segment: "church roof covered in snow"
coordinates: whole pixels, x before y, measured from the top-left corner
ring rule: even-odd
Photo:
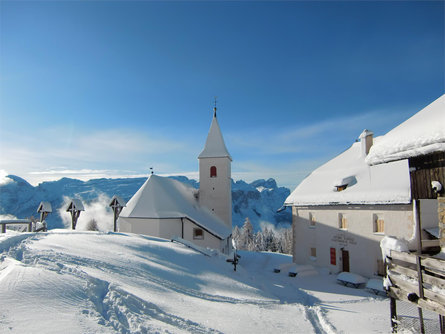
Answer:
[[[198,157],[198,159],[205,158],[209,158],[228,157],[231,161],[232,159],[225,145],[224,141],[217,119],[215,111],[210,128],[205,145],[204,149]]]
[[[399,125],[382,137],[380,141],[371,148],[366,160],[368,164],[373,165],[428,154],[439,151],[445,151],[445,95],[443,95],[407,120]]]
[[[206,208],[201,206],[195,196],[197,190],[176,180],[155,175],[151,175],[142,186],[129,201],[120,214],[121,217],[136,218],[188,218],[196,224],[222,239],[226,238],[231,234],[231,230],[216,216]]]
[[[362,152],[361,142],[356,142],[347,150],[313,171],[310,175],[306,177],[286,199],[285,205],[306,206],[348,204],[375,204],[410,203],[410,181],[408,164],[407,160],[399,161],[384,165],[370,166],[365,162],[365,157]],[[374,142],[378,142],[381,138],[375,138]]]

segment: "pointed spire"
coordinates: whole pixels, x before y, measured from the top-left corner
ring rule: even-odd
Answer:
[[[225,145],[223,137],[217,120],[216,113],[216,97],[215,102],[214,113],[212,121],[204,149],[198,157],[198,159],[205,158],[228,157],[232,162],[232,159]]]

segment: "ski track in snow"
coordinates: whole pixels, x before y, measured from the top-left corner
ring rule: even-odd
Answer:
[[[277,297],[280,301],[280,303],[286,304],[290,302],[295,303],[299,305],[306,318],[310,323],[315,333],[320,334],[326,334],[337,333],[335,326],[329,321],[326,315],[326,311],[320,306],[321,302],[320,300],[301,289],[298,289],[298,293],[291,300],[288,295],[283,295],[280,290],[281,286],[286,284],[282,276],[273,273],[268,275],[271,276],[271,280],[266,280],[260,284],[262,290],[266,291]],[[267,256],[263,264],[262,262],[262,267],[269,268],[270,258]],[[255,281],[254,276],[251,280]]]
[[[104,325],[110,326],[121,333],[149,333],[156,328],[146,327],[140,324],[146,323],[148,320],[153,319],[184,330],[195,333],[220,333],[217,331],[203,326],[195,322],[165,312],[154,304],[143,300],[127,292],[112,285],[105,281],[89,277],[88,288],[88,292],[90,299],[93,303],[97,312],[101,315],[104,321]],[[136,329],[131,324],[137,324]],[[87,314],[88,310],[82,311]]]
[[[163,329],[141,325],[151,319],[170,325],[175,328],[194,333],[222,333],[216,330],[203,326],[197,323],[165,312],[154,304],[143,300],[132,294],[103,280],[91,276],[75,267],[76,266],[92,266],[106,269],[110,272],[118,270],[118,266],[111,266],[103,262],[95,261],[90,259],[71,256],[66,256],[62,253],[52,252],[48,255],[29,256],[26,252],[27,245],[33,241],[44,238],[45,234],[25,234],[9,237],[0,250],[8,254],[8,256],[28,266],[36,266],[65,275],[74,275],[86,281],[86,293],[94,306],[96,313],[102,316],[98,323],[112,328],[120,333],[147,333],[158,332]],[[163,286],[169,286],[173,291],[184,293],[194,297],[220,302],[225,301],[236,302],[228,298],[213,298],[209,295],[184,291],[167,281],[155,278],[155,276],[147,274],[143,277]],[[74,267],[62,264],[63,260],[74,263]],[[91,311],[86,309],[81,312],[88,315]],[[136,329],[132,324],[137,324]],[[4,254],[0,260],[4,260]],[[132,274],[137,274],[135,270]]]
[[[313,328],[314,333],[325,334],[337,333],[338,331],[332,322],[328,319],[326,307],[314,296],[301,289],[297,288],[298,292],[290,298],[278,283],[282,280],[284,286],[285,278],[271,274],[271,280],[267,279],[256,281],[255,277],[251,277],[252,281],[261,290],[275,298],[254,299],[248,298],[236,298],[211,294],[196,290],[163,278],[150,273],[150,267],[135,269],[128,266],[124,268],[108,262],[46,249],[38,252],[27,251],[30,245],[34,242],[47,237],[52,234],[40,233],[24,233],[9,237],[5,240],[0,240],[0,263],[8,257],[15,259],[23,265],[51,271],[61,275],[70,275],[85,282],[84,287],[84,293],[88,296],[89,304],[85,306],[81,312],[85,316],[97,319],[98,323],[112,331],[125,334],[132,333],[173,332],[181,331],[197,333],[222,333],[217,330],[167,312],[155,304],[126,291],[123,287],[96,277],[82,269],[95,268],[106,273],[120,274],[140,280],[158,290],[164,291],[169,290],[192,298],[196,298],[211,302],[235,304],[248,304],[266,308],[281,304],[292,304],[298,308]],[[361,303],[359,300],[332,301],[332,303]],[[7,268],[0,271],[0,282],[7,274]],[[8,325],[4,315],[0,315],[0,324]],[[267,257],[264,263],[270,262]]]

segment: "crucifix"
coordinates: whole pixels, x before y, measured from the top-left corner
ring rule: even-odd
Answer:
[[[214,100],[214,109],[213,107],[214,113],[214,117],[216,117],[216,113],[217,107],[216,106],[217,102],[217,98],[215,95]]]

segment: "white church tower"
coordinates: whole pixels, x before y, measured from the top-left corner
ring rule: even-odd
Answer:
[[[199,180],[200,184],[199,195],[199,200],[200,204],[206,207],[217,215],[232,230],[232,207],[231,184],[231,163],[232,159],[225,145],[223,137],[216,116],[216,105],[214,111],[213,118],[207,138],[204,149],[198,157],[199,161]]]

